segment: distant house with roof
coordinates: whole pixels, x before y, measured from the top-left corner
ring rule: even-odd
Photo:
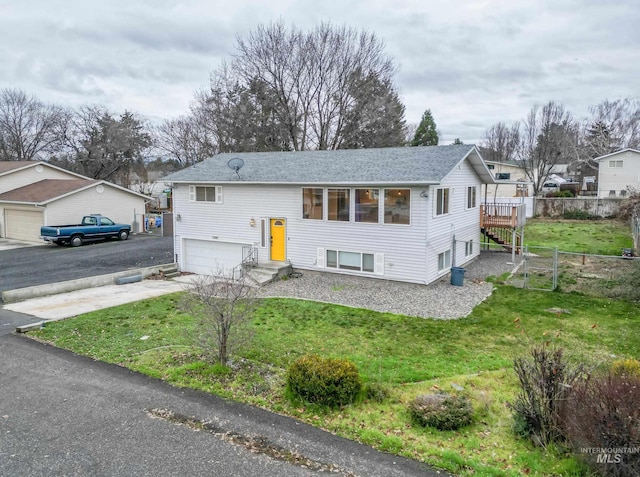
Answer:
[[[480,201],[482,184],[494,184],[494,179],[475,146],[469,145],[323,151],[245,153],[218,155],[163,178],[173,186],[175,253],[181,271],[210,274],[222,269],[231,270],[249,262],[291,263],[297,269],[316,270],[427,284],[449,273],[452,266],[461,266],[478,256],[480,249]]]
[[[487,189],[487,198],[492,199],[498,197],[504,198],[515,197],[528,197],[533,196],[533,187],[532,183],[528,178],[522,165],[516,161],[485,161],[495,180],[495,184],[490,185]]]
[[[640,190],[640,151],[631,148],[627,148],[595,159],[599,166],[598,171],[598,198],[615,197],[626,197],[628,189]]]
[[[148,197],[105,181],[92,180],[80,175],[43,162],[35,161],[2,161],[0,165],[0,237],[5,238],[33,242],[39,242],[40,227],[44,225],[55,225],[79,222],[83,215],[99,213],[109,217],[115,221],[134,225],[133,231],[139,231]]]

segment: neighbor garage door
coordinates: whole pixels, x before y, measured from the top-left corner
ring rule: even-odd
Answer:
[[[234,268],[240,265],[242,261],[242,253],[243,245],[238,243],[218,242],[190,239],[185,239],[183,243],[184,245],[184,271],[200,274],[205,274],[209,275],[218,273],[218,271],[224,271],[226,275]]]
[[[44,224],[43,211],[31,210],[5,209],[6,238],[10,239],[35,242],[39,241],[40,227]]]

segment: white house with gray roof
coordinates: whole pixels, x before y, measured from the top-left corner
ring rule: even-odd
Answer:
[[[173,187],[175,249],[176,261],[182,271],[208,274],[238,266],[249,256],[257,257],[258,262],[290,262],[296,269],[316,270],[427,284],[449,273],[451,266],[462,266],[479,254],[481,185],[495,181],[474,145],[444,146],[322,151],[243,153],[220,154],[165,178]]]

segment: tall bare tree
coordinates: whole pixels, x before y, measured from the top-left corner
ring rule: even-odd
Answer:
[[[551,101],[541,107],[535,104],[522,124],[522,133],[518,153],[527,177],[533,184],[534,192],[538,193],[555,165],[573,162],[577,156],[577,148],[578,130],[577,125],[570,112],[561,104]]]
[[[373,127],[376,123],[362,116],[368,114],[373,106],[372,96],[383,86],[390,106],[380,109],[389,119],[378,122],[386,128],[392,123],[403,122],[404,109],[392,104],[398,99],[392,86],[393,63],[384,53],[384,45],[375,35],[325,23],[306,33],[293,27],[287,28],[283,22],[261,25],[246,37],[237,39],[237,53],[229,65],[224,65],[212,74],[211,89],[197,98],[201,111],[208,112],[207,123],[220,132],[236,134],[230,138],[218,133],[221,150],[229,148],[246,150],[285,149],[299,150],[314,149],[336,149],[348,143],[359,143],[353,139],[354,121]]]
[[[515,160],[517,156],[518,147],[520,140],[520,123],[514,123],[510,128],[503,122],[499,122],[492,126],[485,132],[484,137],[480,144],[480,149],[484,159],[492,161],[505,162]]]
[[[18,89],[3,89],[0,93],[0,161],[45,159],[46,154],[55,151],[59,144],[59,137],[56,130],[64,111],[59,107],[52,105],[45,105],[33,96],[28,96],[25,92]]]
[[[193,115],[179,117],[175,119],[166,120],[154,128],[153,134],[155,147],[161,151],[168,158],[176,161],[183,167],[187,167],[203,160],[215,154],[218,150],[214,139],[206,127],[206,123],[199,121],[197,117]]]

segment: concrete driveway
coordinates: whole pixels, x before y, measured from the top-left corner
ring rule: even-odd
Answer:
[[[345,476],[442,476],[418,462],[379,452],[369,447],[338,437],[295,420],[252,407],[224,400],[205,393],[176,388],[117,366],[96,361],[16,335],[5,335],[0,341],[0,475],[15,476],[178,476],[308,476],[332,473]],[[295,455],[306,467],[290,463]],[[187,418],[201,426],[184,425]],[[170,412],[178,419],[164,419]],[[286,456],[287,460],[274,458],[277,454]]]

